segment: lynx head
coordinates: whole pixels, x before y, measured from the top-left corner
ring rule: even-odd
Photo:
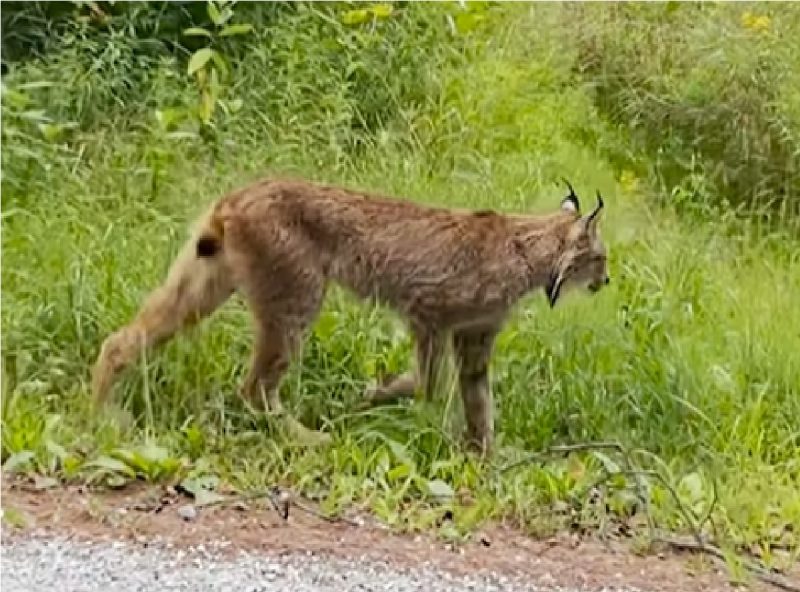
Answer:
[[[604,206],[602,196],[597,191],[597,205],[591,213],[584,216],[580,215],[580,206],[578,198],[569,182],[565,181],[570,193],[561,203],[562,210],[576,213],[575,219],[568,228],[562,251],[557,259],[549,282],[546,287],[546,295],[552,308],[563,292],[570,287],[584,287],[595,293],[610,282],[606,264],[606,249],[600,237],[598,226],[599,219]]]

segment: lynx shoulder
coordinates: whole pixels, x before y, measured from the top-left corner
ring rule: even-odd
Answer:
[[[495,337],[513,306],[526,294],[542,288],[552,307],[569,286],[584,286],[595,292],[608,282],[605,250],[597,227],[603,203],[599,194],[596,208],[588,215],[581,215],[579,200],[571,186],[557,211],[547,215],[506,215],[489,211],[469,211],[427,206],[415,202],[302,181],[265,179],[222,197],[200,218],[192,235],[173,264],[163,284],[150,294],[132,321],[106,338],[93,369],[92,388],[97,403],[105,400],[116,378],[136,357],[141,348],[163,343],[179,330],[208,316],[236,291],[244,297],[253,316],[256,332],[251,365],[240,392],[254,406],[282,412],[277,386],[318,315],[328,283],[337,283],[365,299],[373,299],[403,315],[416,339],[416,368],[365,394],[374,403],[410,396],[419,390],[430,396],[449,341],[459,369],[459,384],[465,407],[469,443],[487,452],[493,439],[493,404],[487,375]],[[300,435],[318,440],[323,438],[285,414],[286,422]]]

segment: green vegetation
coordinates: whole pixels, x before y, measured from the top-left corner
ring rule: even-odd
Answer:
[[[800,141],[800,9],[788,4],[638,4],[614,5],[447,3],[353,4],[32,2],[3,4],[2,249],[2,456],[5,469],[119,485],[130,479],[219,478],[247,490],[282,482],[320,501],[325,512],[363,506],[399,529],[433,528],[444,508],[454,508],[455,529],[441,534],[461,537],[486,519],[508,519],[537,534],[578,522],[593,529],[626,518],[642,493],[657,526],[680,531],[698,528],[722,545],[756,554],[769,565],[783,566],[800,554],[800,241]],[[195,215],[222,192],[270,173],[288,173],[442,204],[514,211],[549,211],[564,194],[558,179],[566,175],[587,200],[598,187],[606,197],[612,287],[596,296],[575,295],[551,312],[539,293],[521,306],[500,338],[493,366],[499,451],[489,466],[459,452],[460,402],[447,392],[433,408],[420,404],[356,411],[361,391],[377,374],[402,370],[410,361],[410,340],[392,313],[365,307],[334,289],[302,357],[283,384],[285,401],[305,423],[332,431],[335,444],[325,449],[301,448],[245,409],[234,393],[248,362],[251,332],[243,305],[232,301],[200,327],[168,344],[126,376],[114,393],[125,414],[99,418],[88,412],[88,369],[104,336],[131,317],[144,295],[160,281]],[[551,445],[618,440],[627,452],[588,450],[497,469]],[[595,484],[608,504],[593,504]],[[642,472],[625,472],[626,460]]]

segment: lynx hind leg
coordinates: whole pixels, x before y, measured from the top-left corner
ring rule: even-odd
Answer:
[[[484,455],[490,454],[494,436],[493,399],[489,381],[488,369],[494,343],[496,332],[486,330],[455,333],[453,343],[458,366],[459,380],[467,426],[466,437],[468,449]]]
[[[246,402],[257,410],[269,412],[278,416],[290,435],[302,443],[312,445],[329,443],[330,435],[305,427],[284,408],[279,393],[279,386],[289,366],[300,354],[308,329],[316,317],[324,295],[324,285],[314,284],[291,291],[295,299],[301,293],[303,301],[293,300],[289,303],[271,297],[269,293],[261,295],[259,299],[251,299],[251,304],[257,324],[255,344],[249,371],[239,392]]]
[[[367,404],[375,404],[390,403],[400,399],[413,398],[418,391],[422,391],[427,400],[431,399],[443,366],[446,349],[446,340],[443,334],[433,331],[418,329],[415,332],[415,346],[416,368],[412,371],[405,372],[384,384],[366,390],[364,397]]]
[[[407,398],[412,398],[416,392],[417,382],[416,372],[408,371],[398,376],[392,378],[383,384],[371,387],[366,390],[364,394],[365,403],[370,404],[377,404],[390,403],[397,400]]]

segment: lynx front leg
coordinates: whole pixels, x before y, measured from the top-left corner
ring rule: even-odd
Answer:
[[[278,387],[296,352],[302,343],[303,331],[290,329],[277,323],[267,323],[259,326],[251,367],[240,391],[241,396],[251,405],[257,409],[269,411],[278,416],[293,437],[307,444],[323,444],[330,442],[330,436],[304,426],[287,411],[283,407],[279,394]]]
[[[453,343],[459,369],[459,379],[467,426],[467,445],[471,449],[487,455],[491,452],[494,434],[493,399],[489,382],[488,369],[496,334],[495,330],[484,330],[482,331],[466,331],[455,333]]]
[[[282,413],[283,409],[278,392],[278,387],[283,376],[288,369],[291,358],[285,328],[265,324],[258,327],[255,345],[249,371],[240,390],[240,394],[246,402],[256,409]]]
[[[415,371],[406,372],[394,378],[386,384],[368,389],[364,396],[368,403],[387,403],[403,398],[412,398],[419,388],[425,395],[426,399],[431,400],[444,359],[445,347],[445,339],[440,333],[426,330],[415,330],[416,340],[415,348],[416,352],[416,366]]]

